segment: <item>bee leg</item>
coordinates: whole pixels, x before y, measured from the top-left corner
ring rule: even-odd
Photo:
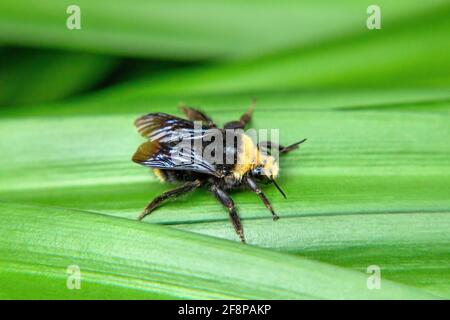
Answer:
[[[297,149],[300,144],[306,141],[306,139],[304,139],[300,141],[285,147],[281,145],[277,145],[277,144],[270,141],[263,141],[258,144],[258,148],[265,150],[270,150],[274,148],[278,148],[280,154],[288,153],[289,152],[293,150]]]
[[[252,115],[256,102],[255,97],[252,101],[250,106],[246,113],[243,114],[238,121],[233,121],[229,122],[224,125],[224,129],[244,129],[247,123],[248,124],[251,120]]]
[[[169,199],[174,199],[179,196],[188,192],[192,191],[201,186],[201,182],[198,180],[188,182],[181,186],[163,193],[152,200],[145,208],[143,212],[139,215],[137,219],[141,220],[148,215],[165,201]]]
[[[272,206],[267,198],[260,188],[258,186],[254,180],[249,177],[246,177],[246,182],[250,189],[257,194],[262,201],[266,207],[271,213],[273,217],[274,222],[275,221],[279,219],[279,217],[275,212]]]
[[[189,120],[194,121],[201,121],[205,123],[210,127],[216,127],[216,126],[212,120],[212,119],[202,112],[196,109],[188,107],[184,105],[180,105],[179,107],[182,112],[187,116]]]
[[[242,225],[240,219],[238,215],[233,201],[229,195],[224,191],[215,185],[212,185],[210,189],[215,196],[221,203],[222,205],[228,209],[231,222],[234,228],[242,243],[246,243],[245,239]]]

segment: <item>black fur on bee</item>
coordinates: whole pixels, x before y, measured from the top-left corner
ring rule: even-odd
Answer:
[[[245,243],[244,231],[233,201],[228,193],[230,190],[246,188],[257,194],[271,214],[274,221],[279,218],[276,214],[271,204],[259,186],[260,183],[273,183],[281,193],[286,197],[275,181],[278,174],[278,163],[271,154],[274,149],[281,154],[285,154],[297,148],[305,139],[285,147],[266,140],[257,144],[242,131],[251,119],[255,101],[251,105],[247,112],[242,115],[239,120],[226,123],[223,129],[219,129],[213,121],[201,111],[184,106],[179,107],[188,119],[184,119],[163,113],[151,113],[138,118],[135,123],[140,134],[149,140],[141,145],[132,157],[133,162],[152,168],[155,174],[161,181],[177,183],[181,185],[154,198],[145,208],[137,219],[141,220],[168,199],[173,199],[201,187],[207,188],[229,212],[230,219],[235,230],[241,241]],[[205,137],[219,131],[221,139],[229,138],[226,133],[232,133],[233,142],[231,146],[227,141],[222,141],[225,148],[215,150],[211,153],[214,158],[206,157],[202,153],[210,142]],[[217,155],[222,161],[215,161]],[[186,148],[186,140],[191,147]]]

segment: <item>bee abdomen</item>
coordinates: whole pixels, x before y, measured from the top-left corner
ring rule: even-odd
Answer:
[[[178,182],[195,181],[195,180],[204,178],[203,174],[185,170],[175,170],[157,169],[153,169],[153,171],[156,177],[162,182]]]

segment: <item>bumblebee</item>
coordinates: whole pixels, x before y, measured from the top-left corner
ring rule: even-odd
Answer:
[[[297,148],[305,139],[285,147],[269,141],[264,141],[257,144],[243,131],[251,119],[255,103],[253,100],[247,112],[242,115],[239,120],[226,123],[222,129],[217,127],[215,123],[204,113],[193,108],[183,106],[179,107],[188,119],[184,119],[163,113],[151,113],[140,117],[135,121],[135,125],[141,135],[148,139],[144,144],[140,145],[131,160],[152,169],[157,178],[164,182],[169,182],[181,185],[156,197],[149,203],[137,218],[141,220],[166,201],[180,196],[201,187],[207,188],[228,211],[231,222],[241,241],[245,244],[245,238],[242,224],[229,191],[237,189],[249,189],[257,195],[271,213],[274,221],[279,219],[271,204],[259,186],[261,183],[268,184],[272,182],[284,197],[287,197],[275,181],[279,171],[278,162],[272,154],[274,150],[280,154],[285,154]],[[214,143],[222,142],[220,148],[214,148],[210,156],[205,156],[204,152],[208,147],[208,142],[212,136],[216,137]],[[230,131],[232,143],[230,144]]]

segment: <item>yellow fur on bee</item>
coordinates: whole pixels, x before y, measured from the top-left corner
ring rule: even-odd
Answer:
[[[265,159],[263,169],[264,174],[268,177],[274,179],[272,178],[276,178],[278,175],[279,167],[275,160],[272,156],[266,156]]]
[[[165,182],[165,177],[161,170],[156,168],[157,169],[153,169],[153,172],[158,179],[162,182]]]
[[[240,135],[240,143],[237,158],[237,162],[233,169],[233,174],[236,179],[240,180],[244,174],[251,170],[259,163],[261,156],[260,152],[255,145],[250,137],[244,134]]]
[[[237,158],[237,162],[233,169],[233,174],[236,179],[239,180],[248,172],[255,168],[256,166],[261,165],[263,166],[263,171],[266,176],[270,178],[275,178],[278,174],[279,167],[275,160],[272,156],[268,156],[261,154],[261,153],[253,142],[253,140],[248,136],[242,133],[241,138],[241,143]]]

